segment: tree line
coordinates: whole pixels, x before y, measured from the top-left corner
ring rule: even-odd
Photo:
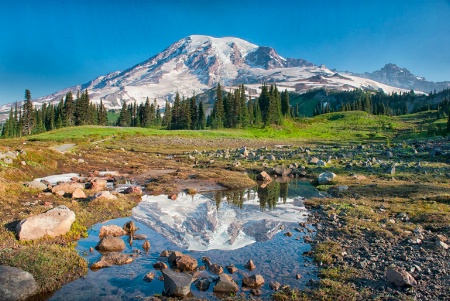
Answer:
[[[8,138],[17,137],[40,133],[67,126],[90,125],[107,125],[107,112],[101,100],[99,105],[91,104],[89,97],[88,91],[78,92],[75,99],[72,92],[68,92],[65,96],[57,105],[44,103],[41,108],[34,107],[31,101],[31,90],[25,89],[25,100],[20,108],[17,102],[11,109],[8,118],[3,126],[1,133],[1,137]]]

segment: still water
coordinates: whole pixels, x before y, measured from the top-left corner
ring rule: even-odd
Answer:
[[[231,277],[240,285],[242,277],[260,273],[265,278],[265,283],[261,290],[264,297],[268,297],[272,292],[268,286],[271,281],[277,281],[284,285],[301,288],[311,279],[316,279],[316,269],[310,258],[303,256],[303,252],[310,250],[310,245],[304,242],[304,236],[314,236],[314,228],[310,225],[304,228],[298,225],[307,221],[307,212],[303,203],[304,198],[321,196],[308,182],[294,180],[288,183],[280,183],[274,182],[264,188],[258,187],[244,191],[218,192],[193,195],[180,194],[175,202],[166,196],[144,196],[142,202],[133,210],[133,217],[112,220],[94,225],[89,231],[89,236],[79,241],[78,250],[90,264],[100,259],[101,254],[96,251],[90,253],[89,249],[95,246],[99,240],[98,234],[101,226],[113,224],[121,226],[129,220],[134,220],[139,229],[136,234],[145,234],[152,245],[147,255],[142,248],[143,240],[134,240],[131,246],[126,235],[122,237],[126,243],[125,253],[131,253],[135,250],[142,250],[140,254],[131,264],[106,268],[94,271],[90,270],[86,276],[64,286],[48,300],[135,300],[155,294],[162,294],[164,282],[157,279],[162,274],[151,266],[158,261],[166,261],[158,255],[164,250],[176,250],[188,254],[198,260],[200,266],[203,255],[209,257],[211,262],[224,266],[234,264],[240,271]],[[213,284],[207,292],[200,292],[192,285],[192,295],[210,300],[217,299],[212,292]],[[250,258],[255,263],[256,269],[250,272],[243,266]],[[157,275],[150,284],[142,279],[149,271]],[[201,276],[215,276],[203,271]],[[292,233],[292,237],[284,236],[288,231]],[[302,276],[299,280],[295,279],[298,273]],[[240,289],[245,293],[250,291]]]

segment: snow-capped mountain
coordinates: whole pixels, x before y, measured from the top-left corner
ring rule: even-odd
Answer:
[[[410,89],[421,91],[428,93],[435,90],[439,92],[446,88],[450,88],[450,81],[438,82],[433,82],[427,81],[424,77],[420,77],[415,75],[411,73],[408,69],[399,67],[395,64],[389,63],[379,70],[370,73],[366,72],[362,74],[354,74],[354,75],[362,77],[371,79],[384,84],[405,89],[412,90]]]
[[[214,87],[219,83],[226,87],[231,87],[244,83],[253,96],[260,92],[261,82],[277,83],[280,89],[301,92],[320,87],[338,90],[347,90],[357,88],[362,88],[374,90],[383,90],[387,93],[403,90],[371,79],[350,75],[337,73],[323,66],[317,66],[303,59],[285,58],[281,56],[272,48],[253,44],[241,39],[231,37],[217,38],[200,35],[191,35],[176,42],[163,51],[147,60],[123,71],[117,71],[97,78],[85,84],[64,89],[47,96],[34,100],[37,107],[45,103],[57,103],[70,91],[75,93],[79,90],[88,90],[92,102],[99,103],[101,99],[107,109],[120,109],[124,101],[142,103],[146,98],[155,99],[162,105],[167,98],[170,102],[177,92],[187,97],[204,92]],[[9,111],[10,105],[0,106],[0,114]]]

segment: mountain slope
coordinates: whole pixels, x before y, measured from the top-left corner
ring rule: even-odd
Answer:
[[[241,39],[231,37],[217,38],[199,35],[191,35],[176,42],[155,56],[124,71],[117,71],[97,78],[83,85],[79,85],[61,90],[50,95],[36,99],[34,104],[38,107],[45,103],[57,103],[70,91],[75,93],[79,90],[88,89],[92,103],[99,103],[101,99],[107,109],[116,109],[121,108],[123,102],[144,102],[146,98],[155,99],[162,105],[167,98],[170,102],[177,92],[186,97],[202,93],[216,86],[219,82],[224,86],[229,88],[244,83],[254,97],[260,90],[261,82],[276,83],[280,89],[302,93],[311,89],[322,88],[337,90],[348,90],[358,88],[368,89],[376,91],[381,89],[388,93],[403,90],[367,78],[350,75],[342,75],[323,66],[317,66],[303,59],[285,58],[281,56],[272,48],[253,44]],[[10,105],[0,106],[0,113],[9,111]]]

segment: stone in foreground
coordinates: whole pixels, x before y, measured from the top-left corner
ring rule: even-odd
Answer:
[[[75,220],[75,213],[66,206],[62,205],[39,215],[33,216],[21,221],[17,226],[16,230],[18,239],[21,240],[33,240],[41,238],[47,235],[51,237],[65,235],[70,229],[72,224]]]
[[[114,237],[126,235],[127,233],[123,228],[117,225],[105,225],[104,227],[103,225],[100,229],[99,237],[102,238],[106,236],[114,236]]]
[[[24,300],[35,293],[38,287],[34,278],[30,273],[22,270],[18,268],[7,266],[0,266],[0,300],[5,301],[15,301]]]
[[[164,290],[165,294],[169,296],[180,297],[185,297],[190,293],[190,289],[193,278],[192,276],[186,273],[178,273],[173,271],[169,269],[163,269],[162,272],[164,279]]]

